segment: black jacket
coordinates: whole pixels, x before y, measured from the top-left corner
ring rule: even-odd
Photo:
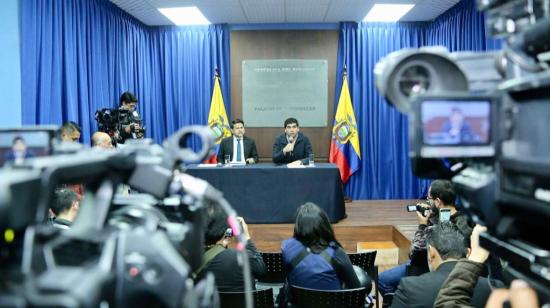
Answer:
[[[450,274],[457,263],[456,261],[450,261],[441,264],[436,271],[427,273],[420,276],[412,277],[406,277],[402,279],[394,296],[391,308],[408,307],[433,307],[440,289],[443,283]],[[473,307],[485,307],[486,302],[491,292],[489,285],[488,280],[484,278],[479,278],[475,287],[471,303]]]
[[[293,162],[297,160],[302,160],[303,164],[307,164],[309,161],[309,155],[313,153],[311,144],[309,140],[304,134],[298,133],[297,138],[295,142],[294,149],[292,152],[284,154],[282,151],[284,147],[288,144],[288,141],[285,132],[276,138],[273,147],[273,151],[272,158],[274,163],[281,164],[287,164]]]
[[[197,276],[197,281],[201,280],[205,276],[206,272],[212,272],[215,278],[216,285],[219,291],[224,292],[244,292],[244,280],[242,267],[239,264],[237,252],[235,249],[226,249],[211,260],[203,271]],[[246,249],[250,265],[250,269],[253,279],[265,275],[266,271],[266,266],[262,257],[251,240],[247,240]],[[254,289],[254,281],[251,282]]]
[[[242,140],[243,144],[244,154],[243,161],[249,158],[253,158],[255,162],[258,162],[258,155],[256,146],[254,140],[244,135]],[[233,136],[226,138],[221,141],[219,150],[217,156],[217,162],[224,163],[224,155],[230,155],[232,161],[233,157]]]

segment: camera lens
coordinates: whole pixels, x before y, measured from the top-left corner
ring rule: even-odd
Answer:
[[[430,86],[430,74],[428,70],[423,66],[417,65],[412,65],[404,70],[400,78],[399,83],[399,88],[402,94],[409,98],[412,94],[418,94],[427,92]]]

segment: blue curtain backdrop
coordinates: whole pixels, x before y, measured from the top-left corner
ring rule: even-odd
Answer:
[[[389,199],[420,198],[426,195],[430,181],[417,178],[413,175],[409,158],[408,129],[407,117],[388,104],[376,89],[372,72],[375,64],[383,57],[392,52],[404,48],[415,48],[425,46],[442,45],[448,47],[451,51],[470,50],[478,51],[499,48],[499,42],[485,37],[484,15],[475,10],[474,0],[463,0],[432,22],[400,23],[341,23],[335,93],[340,93],[344,63],[348,68],[350,92],[357,120],[361,141],[362,161],[360,170],[351,177],[345,188],[347,195],[354,199]],[[334,97],[336,106],[338,97]]]
[[[187,27],[147,27],[106,0],[27,0],[21,2],[22,51],[22,120],[25,125],[44,124],[60,124],[71,119],[83,127],[83,142],[89,143],[91,133],[98,129],[94,116],[96,109],[117,107],[121,92],[132,91],[139,99],[138,109],[147,127],[147,136],[159,143],[170,134],[183,126],[193,124],[204,124],[207,120],[213,84],[214,68],[219,68],[226,107],[230,111],[229,31],[226,25]]]

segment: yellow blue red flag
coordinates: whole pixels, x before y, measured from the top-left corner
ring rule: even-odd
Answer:
[[[351,175],[359,169],[361,157],[359,137],[357,127],[356,119],[350,95],[346,70],[344,70],[343,81],[332,131],[332,139],[330,149],[329,161],[336,164],[340,171],[342,182],[346,183]]]
[[[216,163],[216,156],[219,149],[219,144],[223,139],[232,135],[225,107],[222,93],[219,79],[220,78],[216,70],[214,81],[214,86],[211,101],[210,109],[208,119],[208,125],[214,134],[216,138],[216,147],[213,155],[206,161],[209,163]]]

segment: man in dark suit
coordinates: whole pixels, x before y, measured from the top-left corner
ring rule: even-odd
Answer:
[[[309,160],[309,155],[312,154],[312,147],[308,137],[299,132],[299,122],[294,118],[289,118],[284,121],[285,132],[276,138],[273,147],[272,159],[274,163],[281,164],[296,164],[294,165],[303,164],[301,165],[308,164]]]
[[[403,278],[400,283],[393,299],[392,307],[433,307],[439,291],[443,283],[447,278],[455,266],[458,260],[466,256],[467,249],[465,243],[464,236],[455,226],[448,222],[436,224],[427,231],[426,238],[428,246],[428,261],[431,272],[419,276]],[[471,301],[471,305],[475,307],[485,307],[486,302],[491,292],[487,279],[483,278],[479,278],[475,287]]]
[[[6,163],[10,163],[14,165],[18,165],[23,163],[25,159],[34,157],[33,153],[28,150],[25,141],[22,137],[18,136],[13,139],[12,144],[11,150],[7,151],[4,155],[4,160]],[[1,166],[1,161],[0,164]]]
[[[258,160],[258,156],[255,141],[248,137],[244,136],[245,130],[243,119],[236,119],[232,121],[231,127],[233,136],[222,140],[217,156],[217,161],[224,163],[224,156],[229,155],[231,162],[245,162],[248,164],[255,164]]]

